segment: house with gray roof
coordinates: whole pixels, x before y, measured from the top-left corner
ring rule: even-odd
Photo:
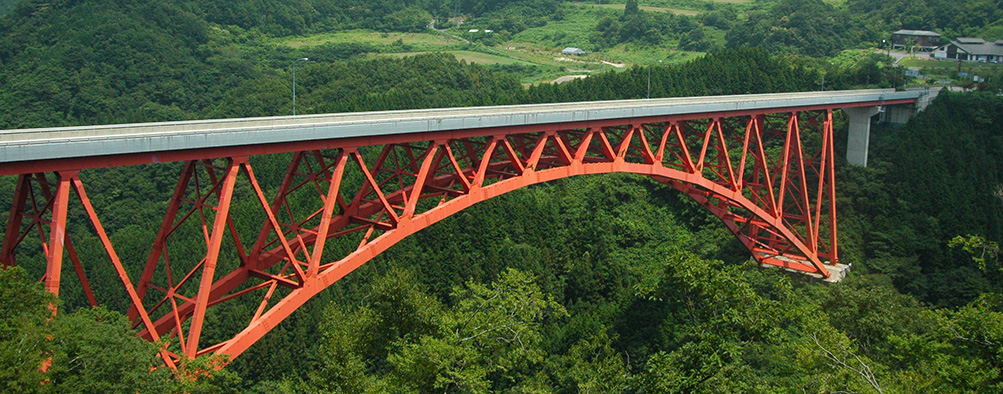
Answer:
[[[998,40],[994,42],[988,42],[980,38],[970,38],[965,37],[958,38],[939,48],[934,53],[933,58],[975,62],[1003,63],[1003,40]]]

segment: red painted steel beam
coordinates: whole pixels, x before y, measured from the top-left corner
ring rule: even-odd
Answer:
[[[164,339],[163,357],[168,365],[203,354],[216,353],[236,357],[313,296],[407,236],[479,202],[531,185],[579,175],[620,172],[648,175],[692,197],[720,220],[761,262],[828,276],[825,259],[837,259],[832,107],[816,106],[791,108],[480,129],[330,140],[40,162],[29,170],[42,176],[20,176],[0,258],[4,264],[14,265],[14,252],[23,237],[37,228],[47,250],[47,287],[58,292],[58,272],[64,247],[69,187],[76,188],[84,209],[130,298],[129,316],[147,339]],[[137,286],[133,285],[87,198],[77,169],[156,162],[187,160]],[[251,315],[231,318],[249,322],[245,329],[227,341],[201,346],[207,310],[216,304],[256,296],[260,306]],[[246,254],[230,214],[233,190],[245,181],[265,219],[250,251]],[[296,152],[275,198],[270,202],[247,159],[249,155]],[[351,234],[362,234],[362,242],[345,256],[325,257],[325,242]],[[216,273],[226,231],[230,233],[240,265]],[[168,241],[205,245],[205,256],[169,256]],[[286,199],[302,187],[313,189],[313,203],[297,214]],[[60,175],[55,194],[47,192],[42,205],[36,203],[34,190],[48,188],[44,173],[55,170]],[[176,239],[175,230],[189,221],[201,230],[201,239]],[[820,151],[806,151],[801,135],[817,132],[824,139]],[[346,189],[341,179],[348,170],[357,170],[365,180],[356,188]],[[367,160],[359,148],[382,147],[377,160]],[[769,157],[765,145],[783,143],[782,157]],[[226,167],[212,165],[215,158],[229,158]],[[3,171],[15,171],[21,163],[3,167]],[[287,294],[274,292],[280,286],[289,289]],[[337,150],[327,157],[318,150]]]
[[[447,139],[490,136],[494,133],[491,128],[453,131],[361,137],[315,141],[309,141],[200,149],[168,151],[150,153],[98,156],[79,158],[4,163],[0,168],[0,175],[16,175],[28,173],[44,173],[68,170],[79,170],[122,166],[186,161],[224,157],[245,157],[269,154],[377,145]],[[783,113],[874,106],[907,104],[916,103],[915,99],[875,101],[842,104],[837,106],[825,105],[773,108],[768,111],[754,110],[677,115],[550,124],[548,128],[559,129],[597,128],[620,125],[626,122],[649,123],[660,123],[672,120],[691,120],[718,117],[741,117],[765,112],[774,113]],[[545,126],[533,125],[510,128],[531,132]]]

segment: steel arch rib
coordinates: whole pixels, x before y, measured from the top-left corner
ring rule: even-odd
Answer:
[[[835,215],[832,110],[815,108],[678,116],[482,129],[387,138],[335,140],[314,148],[285,151],[295,154],[274,200],[269,202],[257,180],[246,153],[191,159],[186,162],[135,290],[106,235],[99,236],[132,299],[128,316],[147,339],[167,338],[162,354],[167,364],[209,353],[239,356],[305,302],[401,240],[475,204],[527,186],[579,175],[625,173],[649,176],[688,195],[721,220],[762,263],[828,276],[822,257],[837,261]],[[48,250],[50,291],[57,292],[64,237],[69,185],[77,187],[92,223],[103,233],[96,214],[83,193],[83,182],[75,171],[66,171],[56,194],[42,193],[40,205],[32,193],[33,185],[25,175],[20,178],[0,260],[12,266],[13,252],[22,237],[22,218],[36,218],[27,229],[49,227]],[[207,308],[258,291],[266,292],[247,326],[229,340],[203,348],[199,343]],[[253,207],[266,217],[256,236],[242,239],[229,210],[235,186],[244,180],[252,191]],[[169,256],[167,242],[189,220],[199,227],[206,256]],[[324,242],[354,232],[364,233],[361,243],[350,252],[323,262]],[[321,206],[307,215],[290,209],[290,197],[304,186]],[[239,266],[229,271],[216,267],[222,244],[235,248]],[[346,166],[358,166],[361,185],[342,188]],[[817,131],[822,140],[819,153],[806,152],[803,138]],[[765,146],[782,148],[782,157],[767,156]],[[277,303],[271,300],[279,286],[290,289]],[[378,150],[378,158],[361,153],[361,146]],[[188,266],[174,261],[194,257]],[[329,155],[316,149],[334,149],[338,153]],[[180,349],[167,349],[167,342],[175,343]],[[161,268],[167,273],[153,280]],[[800,115],[808,119],[803,130]],[[196,237],[180,241],[197,243]],[[41,220],[47,212],[52,221]]]
[[[718,195],[740,204],[753,212],[760,219],[777,223],[766,211],[755,206],[753,202],[741,196],[740,192],[732,191],[701,177],[697,179],[691,174],[658,165],[622,163],[598,163],[551,169],[528,173],[516,178],[507,179],[483,188],[471,190],[469,194],[449,201],[410,220],[399,222],[397,228],[388,231],[376,239],[342,259],[323,268],[317,277],[307,281],[303,287],[294,290],[258,319],[232,339],[218,348],[218,352],[233,357],[239,356],[255,342],[315,295],[406,237],[475,204],[530,185],[581,175],[617,173],[631,173],[684,182],[705,187]],[[788,229],[777,227],[782,234],[793,236]],[[825,270],[824,266],[816,261],[816,269]],[[795,241],[799,248],[808,249],[803,243]]]

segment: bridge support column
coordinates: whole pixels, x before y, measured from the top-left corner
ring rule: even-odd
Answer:
[[[876,106],[868,107],[846,108],[842,110],[849,116],[849,128],[847,146],[847,160],[850,164],[866,167],[867,163],[871,117],[878,113],[880,107]]]

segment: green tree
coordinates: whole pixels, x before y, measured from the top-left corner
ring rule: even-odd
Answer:
[[[484,392],[497,387],[508,387],[528,379],[529,366],[543,362],[541,322],[546,318],[564,316],[564,308],[542,292],[532,275],[509,269],[490,285],[472,283],[454,289],[454,306],[444,308],[422,292],[406,274],[396,271],[380,279],[366,305],[349,314],[332,308],[330,316],[339,319],[325,328],[325,369],[312,377],[313,384],[328,390],[343,392],[378,392],[393,387],[409,392]]]
[[[768,10],[752,12],[746,22],[738,24],[726,34],[727,47],[754,46],[766,48],[773,52],[793,52],[815,57],[835,55],[838,51],[851,47],[874,37],[872,33],[862,27],[859,21],[846,13],[820,0],[782,0],[771,5]]]
[[[976,262],[983,271],[988,270],[996,270],[1003,269],[1003,267],[999,267],[998,260],[1001,250],[998,243],[986,240],[983,236],[969,235],[967,237],[957,236],[948,243],[948,246],[952,248],[961,248],[966,252],[972,255],[972,259]]]
[[[47,321],[52,315],[52,310],[47,306],[56,304],[56,300],[39,285],[28,279],[25,270],[19,267],[5,267],[0,270],[0,392],[31,392],[43,390],[41,383],[46,379],[46,375],[40,370],[41,365],[52,353],[53,343],[48,338],[52,335]]]
[[[159,364],[163,363],[157,358],[157,345],[133,336],[128,320],[122,315],[99,307],[82,309],[74,313],[60,315],[55,319],[53,333],[54,350],[51,369],[48,375],[54,388],[63,393],[128,393],[132,392],[155,393],[165,393],[171,390],[171,371]]]
[[[607,331],[604,326],[599,332],[590,333],[589,337],[581,339],[570,348],[564,360],[568,363],[559,367],[558,375],[565,375],[568,381],[563,381],[566,389],[574,389],[581,393],[616,393],[627,392],[631,387],[629,366],[623,356],[611,346],[613,341],[608,335]]]
[[[627,0],[625,7],[624,16],[627,17],[635,15],[639,13],[639,6],[637,0]]]

